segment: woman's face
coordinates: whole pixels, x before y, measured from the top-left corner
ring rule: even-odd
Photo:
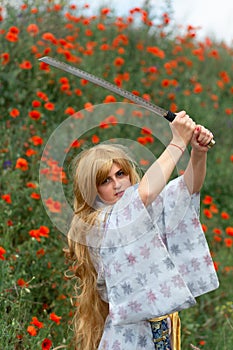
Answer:
[[[123,195],[125,190],[129,187],[131,186],[130,178],[128,174],[127,176],[123,171],[117,164],[113,163],[112,168],[111,168],[107,178],[105,179],[103,183],[98,186],[97,185],[97,190],[100,197],[102,201],[109,204],[113,204],[119,200]]]

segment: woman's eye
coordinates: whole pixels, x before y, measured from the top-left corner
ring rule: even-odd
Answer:
[[[110,182],[110,180],[111,179],[107,178],[102,182],[102,184],[106,184]]]
[[[117,172],[117,176],[121,176],[125,175],[123,170],[120,170]]]

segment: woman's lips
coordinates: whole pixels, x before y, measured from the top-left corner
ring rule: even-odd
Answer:
[[[121,191],[117,193],[116,192],[115,196],[120,197],[122,197],[124,193],[124,191]]]

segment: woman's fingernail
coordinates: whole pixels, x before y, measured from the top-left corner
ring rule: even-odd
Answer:
[[[201,129],[198,127],[197,126],[196,131],[199,131]]]

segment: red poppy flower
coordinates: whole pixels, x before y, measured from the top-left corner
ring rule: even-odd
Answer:
[[[28,70],[32,68],[32,65],[30,61],[26,60],[24,60],[20,65],[19,63],[19,67],[22,69]]]
[[[74,91],[77,96],[82,96],[82,91],[79,89],[75,89],[75,91]]]
[[[214,236],[214,241],[217,242],[221,242],[222,240],[223,239],[219,236]]]
[[[139,161],[140,165],[145,166],[149,165],[149,161],[145,159],[140,159],[140,163]]]
[[[225,112],[227,115],[231,115],[233,111],[233,109],[229,108],[227,108],[226,107]]]
[[[27,332],[32,336],[36,336],[37,335],[37,331],[35,327],[33,326],[28,326],[27,328]]]
[[[106,121],[102,121],[99,123],[99,127],[102,129],[106,129],[109,128],[109,123],[106,122]]]
[[[41,70],[45,70],[43,71],[49,72],[50,71],[50,67],[49,64],[48,64],[44,62],[40,62],[39,69]]]
[[[101,13],[102,15],[106,15],[110,13],[110,9],[108,8],[102,8]]]
[[[17,285],[21,287],[27,287],[28,285],[28,284],[23,278],[19,278],[17,281]]]
[[[138,142],[143,145],[147,144],[147,141],[145,137],[138,137],[137,139],[137,143]]]
[[[123,58],[119,57],[117,57],[114,61],[114,65],[117,66],[122,66],[124,63],[125,62]]]
[[[37,188],[37,185],[31,182],[28,182],[26,185],[26,187],[31,188]]]
[[[55,314],[56,313],[51,313],[50,315],[50,319],[56,323],[56,324],[60,324],[60,321],[62,317]]]
[[[43,143],[43,139],[39,136],[35,135],[31,137],[30,140],[34,145],[35,146],[42,145]]]
[[[193,92],[197,94],[197,93],[201,93],[203,90],[202,85],[200,83],[196,83],[194,87]]]
[[[35,24],[29,24],[27,28],[27,32],[32,35],[37,35],[39,33],[39,29],[37,25]]]
[[[219,74],[221,78],[224,82],[225,83],[229,83],[230,82],[230,78],[227,72],[225,71],[220,72]]]
[[[40,241],[40,234],[38,229],[34,229],[29,231],[29,235],[33,238],[35,238],[39,243]]]
[[[67,77],[61,77],[59,80],[60,83],[63,84],[69,84],[69,81]]]
[[[39,91],[36,93],[38,97],[44,101],[48,101],[48,98],[46,94],[40,91]]]
[[[75,112],[74,108],[70,107],[67,107],[64,113],[70,115],[74,114]]]
[[[40,249],[36,252],[37,257],[42,256],[46,255],[45,254],[45,250],[42,248]]]
[[[32,8],[31,11],[32,14],[34,14],[38,13],[38,9],[36,8]]]
[[[15,168],[18,169],[22,170],[23,171],[27,171],[28,169],[28,163],[26,159],[20,157],[20,158],[17,159]]]
[[[207,341],[201,340],[199,342],[200,345],[205,345],[207,343],[205,342]]]
[[[170,83],[169,79],[163,79],[161,83],[162,87],[167,87],[171,84]]]
[[[117,101],[115,97],[112,95],[107,95],[104,100],[103,102],[106,103],[116,102]]]
[[[165,54],[164,51],[155,46],[156,47],[147,47],[147,52],[151,53],[156,56],[162,59],[165,58]]]
[[[12,203],[11,196],[10,194],[5,194],[0,197],[7,203],[10,204]]]
[[[18,40],[18,36],[16,34],[9,32],[5,35],[7,36],[5,37],[8,41],[13,42],[17,42]]]
[[[58,11],[57,12],[61,10],[62,8],[63,7],[59,4],[55,4],[53,7],[54,11]]]
[[[20,114],[19,110],[17,108],[13,108],[9,113],[12,118],[15,118],[19,116]]]
[[[0,247],[0,260],[5,260],[4,254],[6,254],[6,250],[1,246]]]
[[[40,198],[40,194],[34,192],[32,193],[31,193],[30,197],[34,199],[39,200]]]
[[[215,234],[219,235],[223,234],[222,233],[221,229],[217,228],[214,228],[213,231]]]
[[[209,208],[211,212],[215,214],[218,213],[218,209],[216,205],[215,204],[211,204]]]
[[[103,51],[107,51],[111,48],[110,47],[109,45],[105,43],[106,44],[102,44],[100,47],[101,50]]]
[[[45,203],[48,208],[50,212],[55,213],[60,213],[61,211],[61,203],[58,201],[54,201],[51,197],[49,198],[45,201]]]
[[[105,31],[106,29],[105,25],[101,23],[98,23],[97,25],[97,29],[101,31]]]
[[[230,218],[230,215],[226,212],[222,212],[221,215],[222,219],[226,220]]]
[[[20,32],[18,27],[14,26],[13,26],[9,28],[9,32],[10,32],[17,35],[18,33],[19,35],[19,31]]]
[[[143,134],[151,135],[152,134],[152,130],[151,129],[147,127],[143,127],[141,131],[142,135]]]
[[[41,346],[42,346],[42,350],[50,350],[50,349],[52,345],[52,341],[50,339],[46,338],[45,338],[42,343]]]
[[[100,139],[97,135],[93,135],[92,138],[92,143],[95,144],[99,143]]]
[[[48,32],[47,32],[43,34],[42,37],[43,40],[49,41],[55,44],[56,44],[57,41],[55,37],[52,33]]]
[[[45,103],[44,107],[48,110],[53,111],[55,109],[55,105],[53,103],[49,102],[48,102],[46,103]]]
[[[227,235],[232,236],[233,236],[233,227],[229,227],[231,226],[227,227],[225,231],[226,231]]]
[[[39,328],[40,329],[44,327],[44,326],[43,322],[40,322],[37,317],[32,317],[32,321],[29,323]]]
[[[230,238],[226,238],[224,239],[225,245],[226,247],[231,248],[233,245],[233,240]]]
[[[48,238],[49,237],[49,233],[50,231],[48,227],[46,226],[40,226],[39,231],[41,236],[43,237],[47,237]]]
[[[213,215],[212,214],[210,210],[208,209],[204,209],[203,212],[205,216],[209,219],[212,218]]]
[[[0,55],[0,56],[2,59],[2,64],[5,65],[10,61],[10,54],[6,52],[5,52]]]
[[[219,52],[215,49],[214,49],[210,51],[209,56],[210,57],[212,57],[216,59],[219,59]]]
[[[203,224],[201,224],[203,231],[204,232],[206,233],[208,229],[207,225]]]
[[[174,113],[177,112],[178,109],[177,104],[175,104],[174,102],[170,104],[170,111]]]
[[[41,113],[40,112],[36,110],[33,110],[28,113],[28,114],[31,119],[35,120],[39,120],[41,117]]]
[[[93,112],[93,104],[90,102],[88,102],[84,104],[84,108],[89,112]]]
[[[38,100],[33,100],[32,103],[32,107],[35,108],[40,107],[41,106],[41,102]]]
[[[63,83],[60,88],[61,91],[65,91],[70,90],[70,84],[66,83]]]
[[[203,200],[202,202],[203,204],[207,204],[207,205],[212,203],[213,202],[213,198],[211,196],[207,195],[206,195]]]
[[[30,157],[36,154],[38,152],[33,149],[27,149],[25,153],[26,156],[29,157]]]

